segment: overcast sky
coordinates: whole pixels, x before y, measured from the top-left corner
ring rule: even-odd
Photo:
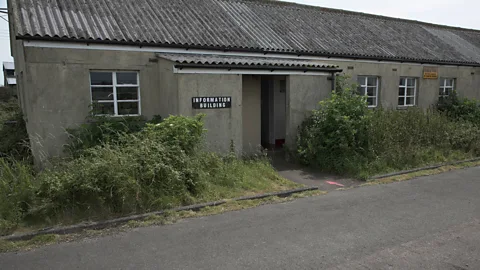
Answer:
[[[411,19],[435,23],[476,29],[480,29],[480,1],[476,0],[405,0],[399,1],[377,0],[301,0],[289,0],[289,2],[295,2],[305,4],[370,13],[401,18]],[[13,60],[10,55],[10,47],[8,36],[8,24],[2,19],[0,19],[0,62]],[[0,7],[6,7],[6,0],[0,0]],[[3,84],[3,73],[0,71],[0,84]]]

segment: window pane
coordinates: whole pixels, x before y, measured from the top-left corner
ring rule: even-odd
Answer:
[[[367,90],[367,95],[373,97],[371,96],[376,97],[376,87],[368,87]]]
[[[113,80],[112,73],[110,72],[92,72],[90,73],[91,77],[91,85],[113,85]]]
[[[93,106],[93,113],[97,115],[114,115],[114,103],[110,103],[94,103]]]
[[[452,87],[453,85],[453,79],[446,79],[446,86],[449,87],[447,86]]]
[[[405,104],[405,98],[403,97],[399,97],[398,101],[398,105],[400,106],[404,106]]]
[[[122,73],[117,73],[117,84],[121,85],[122,84],[126,84],[137,85],[137,73],[135,72],[120,72]]]
[[[363,86],[361,85],[365,85],[365,83],[366,77],[364,76],[359,76],[358,75],[357,80],[358,85]]]
[[[375,77],[368,77],[367,84],[369,86],[376,86],[377,84],[377,78]]]
[[[406,105],[414,105],[414,97],[407,97],[406,100]]]
[[[119,102],[118,105],[118,114],[121,115],[138,115],[139,113],[139,109],[138,102]]]
[[[369,106],[376,106],[376,98],[369,98],[367,99],[368,105]]]
[[[92,99],[93,101],[106,100],[113,100],[113,87],[92,87]]]
[[[357,89],[358,96],[359,95],[365,95],[365,87],[363,87],[359,86]]]
[[[400,86],[405,86],[406,84],[405,80],[407,79],[404,78],[400,78]]]
[[[117,87],[117,100],[138,100],[138,88],[136,87]]]
[[[400,89],[399,87],[399,96],[405,96],[405,88],[401,87]]]
[[[450,89],[445,89],[444,94],[442,94],[447,96],[450,95],[452,90]]]
[[[413,78],[408,78],[407,81],[407,85],[410,86],[415,86],[415,79]]]
[[[407,96],[414,96],[415,94],[415,88],[408,88],[407,91]]]
[[[439,93],[439,95],[444,95],[444,88],[440,88]]]

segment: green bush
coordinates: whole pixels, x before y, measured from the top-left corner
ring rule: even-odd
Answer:
[[[202,185],[200,178],[201,164],[196,160],[194,155],[202,139],[204,131],[203,127],[202,116],[191,118],[179,116],[171,116],[161,123],[155,124],[147,124],[144,129],[136,133],[130,134],[123,132],[118,134],[111,132],[116,137],[110,137],[102,144],[82,151],[82,155],[72,160],[64,162],[39,175],[40,188],[38,193],[39,207],[35,211],[35,216],[89,216],[103,212],[105,215],[142,212],[185,204],[192,201],[192,197],[200,192]]]
[[[305,164],[321,168],[326,171],[339,172],[354,174],[362,167],[361,165],[366,162],[365,157],[368,150],[368,129],[372,115],[372,111],[368,109],[365,97],[356,95],[349,87],[337,92],[333,92],[330,98],[321,102],[318,110],[313,111],[312,116],[307,119],[300,128],[297,140],[297,147],[300,160]]]
[[[179,147],[188,154],[192,154],[203,140],[203,135],[205,131],[203,123],[204,114],[200,114],[194,117],[176,116],[170,116],[160,123],[156,124],[148,124],[144,130],[143,133],[146,137],[160,141],[168,145],[178,146]]]
[[[14,230],[26,215],[32,203],[35,194],[34,193],[33,177],[31,167],[27,164],[11,159],[0,158],[0,235],[4,235],[9,233]]]
[[[0,156],[14,158],[18,160],[23,160],[27,162],[31,162],[31,153],[29,145],[29,140],[26,126],[16,99],[11,98],[8,102],[0,102]]]
[[[449,96],[440,98],[437,107],[439,111],[444,113],[450,118],[454,120],[459,120],[468,121],[480,126],[480,103],[476,100],[465,98],[462,99],[458,97],[457,91],[453,91]]]
[[[66,152],[72,156],[77,157],[81,155],[84,150],[106,143],[113,142],[117,142],[119,138],[125,134],[130,134],[139,132],[144,128],[146,124],[151,123],[155,124],[161,122],[161,118],[159,116],[155,116],[151,121],[147,121],[142,117],[123,117],[115,118],[104,116],[90,116],[86,119],[86,123],[81,125],[77,128],[66,129],[70,140],[66,146]]]
[[[188,203],[191,196],[197,193],[200,187],[198,169],[187,154],[178,147],[167,146],[162,142],[146,138],[140,139],[134,135],[126,135],[124,144],[107,144],[87,150],[87,154],[43,173],[39,177],[41,185],[38,195],[43,207],[36,216],[90,216],[100,213],[108,214],[119,214],[141,212],[171,207],[170,203],[177,205]]]
[[[330,98],[321,102],[318,110],[313,111],[312,116],[306,119],[298,132],[297,143],[297,155],[302,163],[319,168],[326,171],[366,178],[372,174],[409,169],[428,164],[468,158],[480,155],[480,128],[478,105],[473,101],[465,100],[461,102],[452,97],[450,102],[440,106],[442,110],[431,110],[425,111],[418,108],[413,108],[406,110],[397,110],[369,109],[364,99],[352,92],[345,81],[341,80],[337,87],[344,87],[332,94]]]
[[[255,159],[243,160],[230,155],[223,156],[205,151],[201,146],[204,132],[203,115],[195,117],[172,116],[157,124],[148,123],[140,131],[133,133],[124,132],[116,134],[95,146],[80,150],[77,157],[54,162],[48,170],[32,175],[30,167],[18,162],[8,163],[0,163],[0,197],[5,198],[0,204],[0,233],[7,234],[20,224],[33,224],[52,225],[73,223],[82,220],[96,220],[129,214],[153,211],[189,204],[235,197],[261,192],[269,192],[293,187],[294,184],[278,176],[265,157],[261,156]]]

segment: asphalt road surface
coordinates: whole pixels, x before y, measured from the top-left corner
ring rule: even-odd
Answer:
[[[345,191],[336,191],[323,196],[297,200],[289,203],[262,206],[257,208],[214,216],[185,220],[170,226],[143,228],[118,235],[47,247],[29,252],[0,254],[0,269],[209,269],[430,269],[480,269],[480,168],[473,168],[394,184],[357,188]]]

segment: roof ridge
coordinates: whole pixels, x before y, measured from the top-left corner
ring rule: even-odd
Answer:
[[[313,9],[320,10],[329,13],[337,13],[345,15],[361,16],[363,17],[381,20],[395,21],[398,22],[416,24],[438,28],[451,29],[470,32],[475,32],[480,33],[480,29],[476,29],[442,24],[439,24],[428,22],[411,19],[408,19],[396,17],[392,17],[388,16],[356,11],[341,9],[310,5],[306,4],[302,4],[293,2],[276,0],[219,0],[222,1],[245,2],[253,2],[259,4],[268,4],[277,6],[281,6],[294,8]]]

